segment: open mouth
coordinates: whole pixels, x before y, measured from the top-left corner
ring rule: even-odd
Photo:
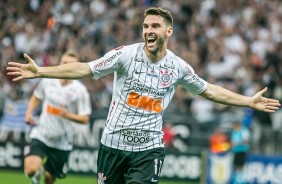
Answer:
[[[154,45],[154,44],[156,41],[156,37],[152,36],[148,36],[147,39],[147,45],[150,46]]]

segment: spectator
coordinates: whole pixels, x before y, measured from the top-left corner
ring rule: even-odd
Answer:
[[[173,130],[173,125],[169,122],[167,122],[165,123],[164,124],[163,130],[164,134],[163,139],[165,146],[165,148],[169,150],[173,150],[175,149],[173,145],[173,141],[175,137],[175,134]]]
[[[245,127],[238,121],[237,121],[233,123],[233,129],[231,135],[232,151],[234,155],[234,159],[233,162],[234,170],[233,183],[236,184],[244,184],[243,171],[243,169],[245,162],[246,157],[249,150],[249,146],[250,134],[249,130]]]
[[[230,148],[230,144],[229,139],[226,133],[224,132],[223,131],[221,127],[217,127],[212,135],[210,136],[209,141],[210,145],[210,149],[211,153],[213,153],[218,154],[227,152]]]

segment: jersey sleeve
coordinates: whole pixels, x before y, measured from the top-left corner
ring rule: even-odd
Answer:
[[[85,89],[81,91],[80,97],[78,101],[78,112],[76,112],[80,115],[90,115],[91,113],[91,107],[90,96],[86,88]]]
[[[42,79],[38,84],[33,93],[33,95],[37,97],[38,99],[43,100],[45,96],[44,87],[44,86],[48,86],[47,81],[46,79]]]
[[[122,55],[123,55],[127,48],[126,46],[121,46],[119,47],[114,49],[105,54],[104,56],[96,60],[89,62],[88,64],[91,70],[94,79],[98,79],[104,76],[114,72],[117,71],[123,67],[123,62],[126,61],[122,59]]]
[[[180,71],[181,71],[183,76],[180,80],[180,84],[193,95],[197,95],[203,92],[207,87],[207,82],[203,79],[198,76],[195,72],[193,68],[188,64],[186,62],[179,58],[179,60],[181,60],[180,64],[182,65]]]

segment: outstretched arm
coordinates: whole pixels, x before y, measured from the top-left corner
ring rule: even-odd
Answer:
[[[26,54],[24,54],[24,57],[28,63],[27,64],[23,64],[15,62],[9,62],[8,65],[7,69],[8,71],[7,75],[15,76],[14,80],[12,81],[17,81],[22,79],[39,78],[49,78],[70,79],[80,79],[86,77],[91,76],[91,71],[87,63],[83,63],[77,62],[56,66],[46,67],[38,67],[33,59],[32,59]]]
[[[222,104],[235,106],[248,107],[261,111],[268,112],[274,112],[279,109],[280,105],[279,101],[274,99],[267,98],[262,96],[267,90],[267,87],[262,90],[256,93],[254,96],[250,97],[238,94],[216,85],[210,84],[209,83],[205,91],[200,94],[202,96],[209,100]]]

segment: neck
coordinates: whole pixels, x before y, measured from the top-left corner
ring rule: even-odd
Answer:
[[[146,56],[147,54],[147,56],[153,63],[157,63],[158,62],[163,58],[165,57],[166,53],[167,53],[166,48],[162,48],[162,49],[155,52],[149,52],[146,47],[146,45],[144,49]]]

